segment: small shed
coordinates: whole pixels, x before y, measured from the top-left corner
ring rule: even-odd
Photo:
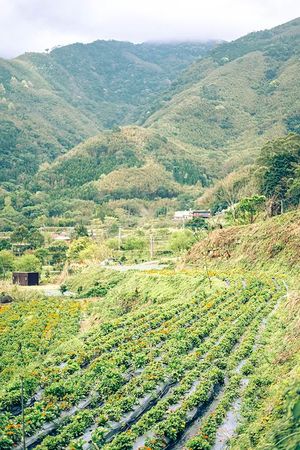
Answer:
[[[16,284],[24,286],[32,286],[39,285],[39,273],[37,272],[14,272],[12,278],[13,284]]]

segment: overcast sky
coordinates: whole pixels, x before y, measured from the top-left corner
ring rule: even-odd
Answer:
[[[89,42],[99,39],[113,39],[137,42],[153,40],[193,40],[220,39],[231,40],[249,32],[272,27],[300,16],[300,0],[295,0],[0,0],[0,57],[12,57],[27,51],[43,51],[56,45],[63,45],[75,42]]]

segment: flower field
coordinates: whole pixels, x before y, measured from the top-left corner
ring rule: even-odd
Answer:
[[[40,450],[102,448],[106,450],[147,449],[170,449],[182,442],[181,447],[195,450],[212,448],[217,431],[234,399],[238,396],[243,376],[239,368],[255,350],[263,325],[284,294],[284,287],[280,282],[235,276],[209,289],[204,282],[202,291],[192,298],[184,296],[154,304],[149,303],[120,316],[95,325],[83,333],[78,333],[82,303],[75,300],[54,300],[49,307],[49,300],[40,300],[25,304],[16,303],[0,310],[1,366],[1,376],[4,381],[0,392],[0,450],[21,449],[20,374],[24,375],[26,446]],[[195,421],[202,423],[194,436],[189,436],[187,432]],[[12,362],[12,356],[20,339],[23,344],[24,354],[17,353]],[[211,411],[210,406],[217,400],[216,408]]]

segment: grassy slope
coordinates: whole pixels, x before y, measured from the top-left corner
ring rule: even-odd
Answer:
[[[241,267],[247,270],[270,270],[283,273],[296,275],[300,269],[300,209],[251,225],[230,227],[212,232],[206,239],[196,244],[189,252],[186,258],[187,263],[194,263],[198,264],[205,260],[214,266],[232,268],[237,267]]]
[[[241,420],[237,435],[231,442],[230,447],[234,450],[267,449],[299,450],[299,427],[300,423],[299,400],[300,361],[299,326],[300,322],[299,307],[300,292],[299,285],[300,257],[300,210],[248,226],[231,227],[213,232],[205,240],[198,243],[190,250],[186,258],[186,263],[198,266],[207,263],[209,270],[239,271],[269,273],[276,277],[284,275],[290,288],[286,299],[279,307],[268,322],[258,351],[253,354],[244,371],[250,382],[242,394]]]
[[[2,360],[7,363],[20,337],[40,333],[42,338],[43,355],[34,351],[29,356],[31,360],[26,371],[34,389],[37,376],[36,361],[43,360],[43,364],[54,365],[74,357],[84,358],[83,345],[87,335],[97,331],[98,325],[115,320],[120,321],[127,315],[163,308],[167,312],[169,304],[184,304],[187,300],[196,305],[198,299],[212,292],[222,292],[226,285],[224,280],[230,279],[230,289],[240,289],[240,279],[262,278],[268,281],[273,274],[278,279],[286,272],[289,284],[293,274],[296,280],[299,270],[299,210],[252,226],[236,227],[213,232],[208,239],[196,245],[188,255],[188,261],[201,266],[202,254],[218,246],[219,254],[211,257],[212,265],[208,264],[208,272],[212,278],[212,291],[209,287],[206,270],[202,271],[197,268],[189,268],[176,272],[169,270],[145,273],[134,272],[126,273],[116,273],[97,267],[89,267],[73,275],[67,282],[70,289],[75,291],[80,287],[83,294],[92,287],[101,285],[107,288],[107,293],[103,298],[74,301],[65,300],[60,306],[62,313],[57,314],[58,304],[51,302],[51,316],[45,315],[45,301],[39,298],[27,304],[21,301],[1,308],[5,352]],[[244,450],[273,448],[295,450],[297,443],[296,437],[298,410],[296,393],[299,388],[299,343],[297,339],[299,314],[299,301],[296,292],[289,294],[288,300],[283,300],[267,322],[258,347],[253,353],[245,367],[244,372],[250,381],[243,393],[242,423],[237,436],[232,442],[231,448]],[[17,379],[6,380],[2,395],[7,388],[10,396],[19,394]],[[277,255],[278,261],[272,252],[277,236],[285,247]],[[58,319],[67,321],[69,327],[65,334],[56,341],[61,325]],[[18,331],[16,339],[10,334],[7,326],[13,322]],[[36,311],[40,311],[39,328],[36,327]],[[225,256],[227,250],[232,254],[229,260]],[[72,315],[68,314],[68,308],[72,309]]]

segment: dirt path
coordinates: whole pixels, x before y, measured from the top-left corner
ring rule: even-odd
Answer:
[[[123,265],[119,264],[119,265],[104,266],[102,267],[109,270],[113,270],[123,272],[131,270],[145,271],[150,270],[159,270],[163,269],[168,266],[163,264],[159,264],[159,262],[157,261],[149,261],[147,262],[130,265]]]

